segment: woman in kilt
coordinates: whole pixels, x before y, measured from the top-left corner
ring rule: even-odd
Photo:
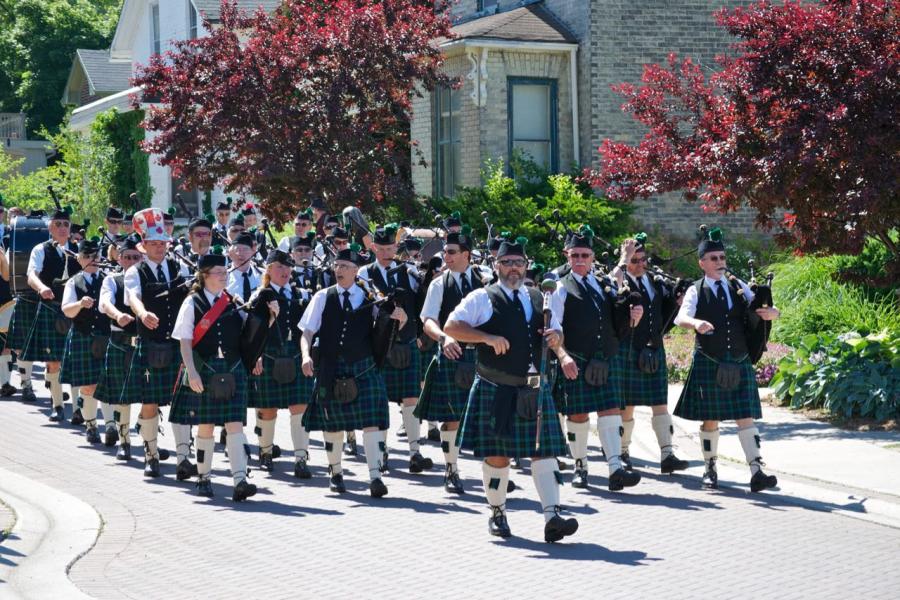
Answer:
[[[134,235],[123,238],[117,245],[118,261],[122,271],[107,276],[103,281],[100,294],[100,309],[110,320],[110,337],[94,396],[100,401],[112,406],[117,426],[117,436],[119,447],[116,458],[123,461],[131,459],[130,436],[131,402],[141,402],[136,388],[125,384],[134,354],[135,337],[137,333],[137,325],[132,309],[125,303],[125,288],[124,277],[127,270],[141,262],[143,256],[138,248],[139,239]],[[111,436],[107,430],[107,446]]]
[[[441,445],[445,461],[444,487],[447,492],[459,494],[464,492],[460,479],[457,464],[459,449],[456,443],[457,432],[473,380],[475,369],[475,347],[471,344],[461,344],[442,330],[452,310],[471,292],[482,287],[481,276],[470,266],[470,254],[473,241],[465,227],[463,232],[448,234],[443,252],[446,271],[436,276],[430,283],[420,317],[424,324],[424,332],[432,339],[438,341],[440,350],[430,363],[415,414],[420,419],[441,422],[440,431]]]
[[[634,424],[634,406],[650,406],[652,411],[651,424],[660,448],[660,467],[662,474],[688,469],[689,463],[675,456],[672,442],[673,426],[667,405],[667,368],[663,337],[673,326],[674,312],[678,309],[673,289],[656,282],[647,275],[646,234],[641,233],[623,243],[620,254],[622,261],[614,273],[633,292],[640,293],[645,315],[636,326],[630,329],[619,349],[622,369],[622,390],[625,407],[623,411],[622,461],[629,469],[631,464],[629,450]]]
[[[598,431],[609,469],[608,487],[611,492],[636,485],[642,479],[639,473],[629,470],[622,461],[621,434],[623,401],[621,388],[622,366],[618,355],[620,340],[626,331],[641,320],[643,309],[639,301],[619,294],[613,282],[606,278],[598,279],[593,274],[593,231],[584,225],[579,233],[571,235],[565,243],[569,272],[559,280],[551,301],[554,316],[562,325],[565,348],[558,351],[560,376],[557,381],[557,393],[568,419],[566,425],[569,436],[571,453],[576,462],[572,485],[578,488],[588,488],[587,442],[590,426],[589,413],[596,412],[598,416]]]
[[[298,325],[310,298],[309,291],[291,284],[292,270],[296,264],[286,252],[276,249],[270,251],[266,259],[266,268],[262,276],[260,288],[254,294],[254,301],[263,298],[277,302],[279,308],[278,315],[269,332],[264,352],[250,376],[249,406],[256,409],[260,454],[260,469],[271,472],[273,468],[274,431],[278,409],[288,409],[290,414],[290,428],[294,451],[294,476],[300,479],[309,479],[312,475],[308,465],[309,434],[301,421],[313,389],[314,379],[303,374],[301,368]]]
[[[79,242],[77,260],[82,270],[67,281],[63,292],[61,310],[73,322],[66,339],[66,348],[61,367],[60,381],[74,387],[80,387],[81,412],[86,428],[86,438],[89,443],[101,442],[97,422],[97,400],[93,394],[99,379],[110,331],[108,319],[99,312],[99,297],[104,274],[99,272],[97,260],[99,253],[99,241],[95,238]],[[103,415],[108,421],[111,417],[108,405]]]
[[[696,332],[696,345],[691,368],[674,413],[685,419],[702,421],[700,435],[705,466],[702,485],[715,490],[718,481],[716,466],[719,433],[718,421],[735,419],[740,441],[751,472],[750,490],[756,492],[777,486],[777,478],[762,472],[763,463],[760,454],[760,434],[753,420],[762,417],[759,395],[753,366],[750,362],[746,331],[750,303],[755,295],[743,281],[726,279],[726,253],[720,229],[709,230],[708,239],[702,240],[698,248],[699,266],[705,275],[687,290],[675,323]],[[781,313],[774,307],[756,309],[758,318],[769,321],[777,319]]]
[[[232,501],[242,501],[256,494],[258,488],[247,481],[249,448],[243,429],[245,423],[248,400],[248,377],[241,358],[243,316],[226,292],[227,272],[225,255],[211,253],[199,258],[197,279],[179,311],[171,337],[179,341],[184,376],[178,383],[169,417],[170,422],[185,425],[198,425],[197,450],[198,496],[213,497],[210,475],[215,442],[213,435],[215,425],[224,426],[227,432],[227,448],[234,485]],[[268,308],[277,317],[277,302]]]
[[[388,492],[381,478],[382,460],[385,449],[383,433],[389,426],[388,401],[383,379],[373,360],[372,343],[375,317],[386,318],[357,280],[359,267],[365,263],[356,244],[339,251],[333,264],[337,283],[319,291],[314,295],[299,324],[302,331],[301,346],[303,375],[316,377],[314,392],[303,418],[303,424],[308,431],[322,431],[329,465],[331,491],[342,493],[347,490],[343,481],[341,461],[343,432],[361,429],[370,479],[370,494],[378,499]],[[401,327],[406,323],[406,314],[399,306],[390,313],[390,318],[398,320]],[[311,357],[315,338],[318,344],[316,361]]]
[[[542,335],[551,349],[560,344],[560,326],[552,317],[549,329],[544,330],[541,293],[523,286],[527,261],[522,237],[514,242],[504,242],[498,253],[498,283],[470,292],[449,315],[443,331],[460,343],[477,344],[477,373],[462,417],[458,435],[458,446],[472,449],[475,456],[482,458],[484,489],[492,511],[489,521],[489,534],[506,538],[511,536],[505,506],[510,458],[530,455],[532,459],[532,477],[539,495],[545,520],[544,540],[552,543],[576,532],[578,520],[560,517],[559,484],[561,480],[556,457],[565,453],[565,444],[553,398],[542,390],[545,385],[535,390],[531,380],[540,365]]]

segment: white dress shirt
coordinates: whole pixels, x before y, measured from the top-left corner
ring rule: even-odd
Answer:
[[[422,309],[420,313],[420,318],[423,323],[429,318],[438,323],[440,310],[443,298],[444,288],[444,273],[438,272],[434,277],[430,283]],[[474,292],[473,278],[479,274],[473,272],[471,264],[465,272],[467,279]],[[461,289],[461,273],[451,271],[451,276],[455,281],[456,285]]]
[[[78,299],[75,287],[75,278],[73,277],[68,279],[64,287],[61,305],[65,306],[65,305],[78,302]],[[92,285],[95,279],[99,277],[99,273],[89,274],[91,273],[84,272],[84,277],[88,286]]]
[[[232,297],[240,298],[242,302],[246,302],[250,298],[243,298],[243,274],[245,273],[235,269],[228,272],[227,285],[226,289]],[[255,290],[260,286],[261,278],[261,274],[252,264],[249,269],[245,272],[249,274],[251,291]]]
[[[43,243],[40,243],[32,249],[26,271],[26,276],[34,273],[38,274],[42,272],[45,254],[45,247]],[[60,258],[65,258],[65,257],[62,247],[56,247],[55,249]],[[65,247],[74,252],[77,250],[69,243]],[[76,265],[77,263],[74,258],[70,258],[70,260],[75,262]],[[7,256],[9,259],[9,253],[7,250]]]
[[[557,281],[557,289],[552,293],[550,304],[554,318],[561,324],[564,322],[564,315],[565,303],[568,293],[562,281]],[[573,272],[572,275],[575,280],[583,284],[590,285],[605,300],[607,295],[604,291],[601,283],[593,274],[589,273],[584,277],[579,276]]]
[[[338,292],[338,300],[342,304],[344,299],[343,295],[344,289],[339,286],[331,286],[331,287],[320,290],[314,294],[297,327],[304,332],[309,331],[314,334],[318,332],[322,321],[322,315],[326,305],[327,293],[332,287],[336,287]],[[366,299],[366,295],[358,285],[352,284],[349,289],[351,306],[355,309],[362,305]],[[373,307],[373,311],[377,310],[377,307]]]
[[[489,321],[493,315],[493,307],[486,289],[480,288],[468,294],[449,315],[448,320],[458,321],[466,323],[472,327],[477,327]],[[526,287],[522,286],[519,290],[518,298],[523,307],[526,319],[530,321],[533,311],[533,307]],[[551,319],[550,328],[561,332],[561,326],[556,317],[552,315]],[[513,298],[513,290],[501,284],[501,288],[511,301]]]
[[[698,293],[695,285],[691,285],[685,293],[680,309],[674,321],[675,325],[680,325],[688,319],[695,317],[698,300]],[[733,305],[729,283],[727,279],[723,277],[719,280],[722,280],[729,309],[731,309]],[[748,303],[754,298],[754,294],[742,280],[739,284]],[[717,293],[716,282],[718,281],[705,275],[704,280],[706,285],[712,290],[714,295]]]
[[[405,264],[409,284],[402,287],[411,291],[416,291],[418,288],[418,281],[409,272],[410,266]],[[388,267],[384,267],[376,261],[373,265],[379,270],[384,281],[388,282],[387,270],[395,268],[397,264],[396,262],[392,262]],[[369,275],[369,264],[364,268],[359,268],[359,277],[367,282],[371,283]],[[399,281],[399,278],[403,272],[403,269],[396,271],[395,276]]]
[[[193,295],[189,295],[182,304],[180,308],[172,331],[171,338],[177,340],[193,340],[193,334],[195,326],[195,320],[194,316],[195,312],[194,299]],[[216,300],[216,296],[204,288],[203,293],[212,307]],[[243,312],[238,311],[242,318],[247,318]]]
[[[124,277],[125,293],[125,301],[131,308],[131,297],[133,296],[139,299],[142,297],[140,277],[138,270],[142,263],[139,263],[127,269]],[[187,267],[183,264],[176,261],[180,272],[174,274],[169,272],[169,268],[168,261],[164,259],[161,263],[156,263],[145,257],[143,262],[149,266],[154,278],[156,277],[157,267],[162,263],[163,272],[167,282],[170,282],[180,274],[182,276],[186,278],[190,278],[190,273]]]

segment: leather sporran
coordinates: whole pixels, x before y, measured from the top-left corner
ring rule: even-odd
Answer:
[[[70,328],[71,322],[69,319],[61,316],[57,316],[54,320],[54,328],[57,334],[62,335],[67,335]]]
[[[659,370],[659,360],[657,352],[653,348],[645,347],[640,350],[637,359],[637,364],[638,368],[641,372],[649,375],[654,374]]]
[[[597,359],[590,359],[587,364],[584,371],[584,379],[587,384],[594,387],[601,387],[606,385],[608,381],[610,367],[609,362]]]
[[[294,358],[286,357],[281,357],[273,359],[272,377],[275,382],[283,385],[292,383],[296,380],[297,376],[296,362]]]
[[[519,418],[525,420],[532,421],[537,418],[540,387],[524,386],[516,387],[516,411]]]
[[[463,362],[459,362],[456,366],[454,374],[454,383],[459,389],[466,390],[470,390],[474,382],[476,371],[476,367],[474,363]]]
[[[105,358],[106,351],[109,341],[109,337],[105,336],[92,336],[90,351],[93,358],[97,360],[101,360]]]
[[[216,373],[209,377],[206,387],[208,398],[214,402],[228,402],[233,399],[236,391],[236,381],[233,373]]]
[[[412,359],[411,354],[411,349],[409,344],[405,344],[393,343],[389,351],[387,357],[388,364],[393,368],[398,370],[402,370],[409,367]]]
[[[343,404],[353,402],[358,397],[358,387],[354,377],[348,377],[344,378],[335,378],[333,386],[334,403]]]
[[[154,369],[164,369],[170,366],[174,358],[174,348],[172,344],[165,342],[155,342],[145,340],[142,345],[148,366]]]
[[[733,391],[739,387],[741,380],[741,369],[739,363],[719,362],[716,375],[716,383],[718,387],[724,391]]]

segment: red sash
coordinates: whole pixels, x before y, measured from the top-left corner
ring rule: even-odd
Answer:
[[[203,316],[199,322],[195,326],[193,333],[192,348],[196,346],[203,338],[231,301],[231,296],[224,290],[221,295],[215,303]]]

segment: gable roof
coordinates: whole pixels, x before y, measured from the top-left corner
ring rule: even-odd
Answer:
[[[220,17],[221,0],[192,0],[197,10],[211,22],[219,21]],[[282,0],[238,0],[237,3],[238,8],[245,11],[254,11],[261,6],[266,12],[271,13],[280,6]]]
[[[97,50],[77,49],[76,54],[76,61],[80,62],[88,82],[91,95],[100,95],[120,92],[130,87],[130,79],[132,75],[130,61],[111,61],[109,50]]]
[[[546,8],[539,3],[461,23],[451,29],[458,39],[481,39],[578,44],[578,39]]]

